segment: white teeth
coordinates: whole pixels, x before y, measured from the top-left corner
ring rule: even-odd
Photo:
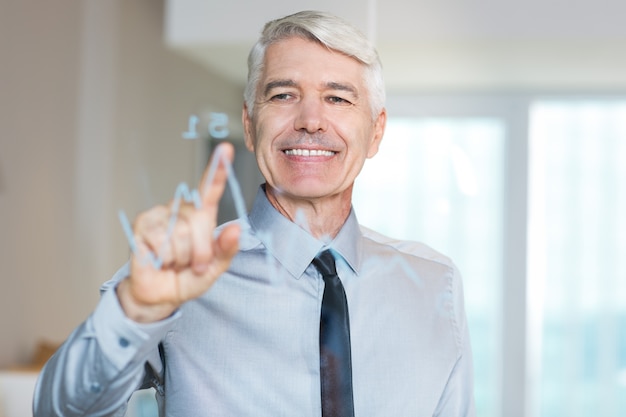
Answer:
[[[284,151],[286,155],[297,156],[306,156],[304,157],[313,156],[330,156],[334,155],[334,152],[325,150],[319,150],[299,149],[289,149]]]

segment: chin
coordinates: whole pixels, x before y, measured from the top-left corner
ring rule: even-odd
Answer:
[[[283,192],[296,198],[313,199],[322,198],[340,193],[337,186],[327,182],[306,180],[308,181],[303,181],[293,182],[282,188]]]

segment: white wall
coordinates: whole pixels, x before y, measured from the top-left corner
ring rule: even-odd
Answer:
[[[525,1],[503,0],[442,1],[438,0],[292,0],[288,2],[281,0],[238,0],[215,7],[215,2],[208,0],[167,0],[166,38],[169,43],[195,59],[235,80],[245,81],[246,71],[237,61],[246,57],[249,44],[255,40],[263,23],[268,19],[307,9],[327,10],[345,18],[357,26],[375,42],[383,63],[387,89],[391,93],[445,93],[525,92],[539,90],[558,92],[602,91],[609,92],[626,87],[626,28],[622,17],[626,14],[626,4],[623,0]]]
[[[242,90],[162,46],[163,3],[155,0],[58,0],[52,3],[29,0],[2,0],[0,15],[0,212],[0,368],[28,361],[37,340],[62,341],[92,310],[98,298],[98,288],[127,257],[128,250],[117,219],[117,210],[123,208],[130,215],[157,202],[167,202],[180,181],[194,182],[198,176],[199,151],[204,143],[180,139],[190,114],[207,108],[226,112],[238,120]]]

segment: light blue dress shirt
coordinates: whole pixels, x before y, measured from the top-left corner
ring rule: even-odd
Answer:
[[[319,321],[324,282],[310,261],[323,249],[330,247],[338,258],[337,269],[347,295],[350,320],[355,413],[357,417],[466,417],[474,416],[472,360],[460,277],[454,265],[446,258],[420,243],[392,240],[360,226],[353,211],[337,236],[329,241],[317,240],[304,229],[281,215],[270,205],[261,187],[247,221],[243,221],[240,249],[229,269],[202,297],[184,304],[174,315],[164,321],[147,325],[137,324],[124,316],[113,289],[128,273],[126,266],[104,285],[102,299],[91,316],[75,331],[45,367],[34,395],[35,416],[94,416],[123,415],[126,402],[133,391],[146,382],[146,360],[156,372],[157,398],[166,416],[195,417],[226,416],[239,417],[319,417],[321,413],[319,370]],[[161,343],[165,367],[157,347]]]

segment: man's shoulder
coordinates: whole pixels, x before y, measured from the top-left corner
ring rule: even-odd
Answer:
[[[454,269],[456,268],[452,260],[447,256],[427,245],[418,241],[404,240],[392,238],[364,226],[360,225],[361,232],[364,238],[377,245],[386,246],[390,249],[410,257],[416,257],[425,260],[441,264]]]

